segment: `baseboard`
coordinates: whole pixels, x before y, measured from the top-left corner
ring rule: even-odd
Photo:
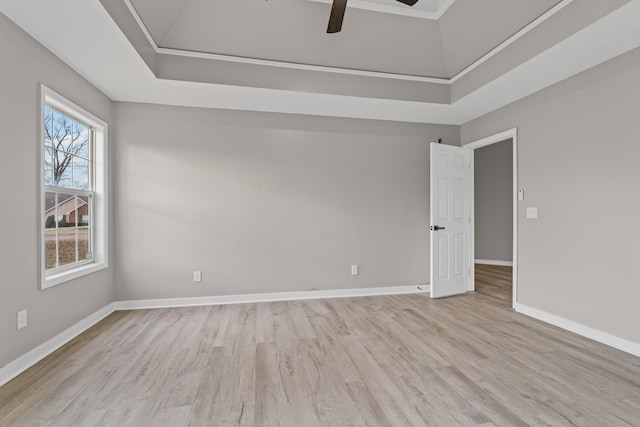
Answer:
[[[4,385],[20,374],[82,333],[102,320],[115,311],[115,302],[110,304],[94,313],[32,350],[15,360],[0,369],[0,386]]]
[[[233,304],[298,300],[332,298],[357,297],[401,294],[424,293],[429,291],[429,285],[420,285],[416,286],[408,286],[386,287],[351,289],[306,291],[271,293],[219,296],[140,300],[116,301],[116,310],[126,310],[183,307]]]
[[[640,343],[636,343],[592,328],[556,315],[551,314],[541,310],[517,303],[513,306],[517,312],[553,325],[609,346],[636,356],[640,357]]]
[[[511,261],[492,260],[476,259],[475,262],[477,264],[493,265],[500,266],[513,266],[513,262]]]

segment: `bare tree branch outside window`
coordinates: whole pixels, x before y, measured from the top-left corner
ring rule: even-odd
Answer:
[[[45,173],[47,184],[66,187],[87,189],[88,185],[89,165],[89,128],[78,122],[47,107],[45,111]]]

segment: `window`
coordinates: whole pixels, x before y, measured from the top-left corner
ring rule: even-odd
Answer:
[[[106,176],[106,154],[107,124],[46,87],[41,86],[41,130],[40,155],[41,185],[40,224],[42,288],[47,288],[107,267]]]

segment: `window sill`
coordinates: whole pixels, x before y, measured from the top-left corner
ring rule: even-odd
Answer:
[[[45,289],[88,275],[107,268],[108,264],[105,262],[93,262],[95,263],[88,264],[69,270],[45,277],[41,285],[41,289]]]

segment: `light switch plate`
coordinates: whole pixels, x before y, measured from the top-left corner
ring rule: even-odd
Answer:
[[[527,207],[526,210],[526,218],[529,219],[537,219],[538,217],[538,208],[536,207]]]

